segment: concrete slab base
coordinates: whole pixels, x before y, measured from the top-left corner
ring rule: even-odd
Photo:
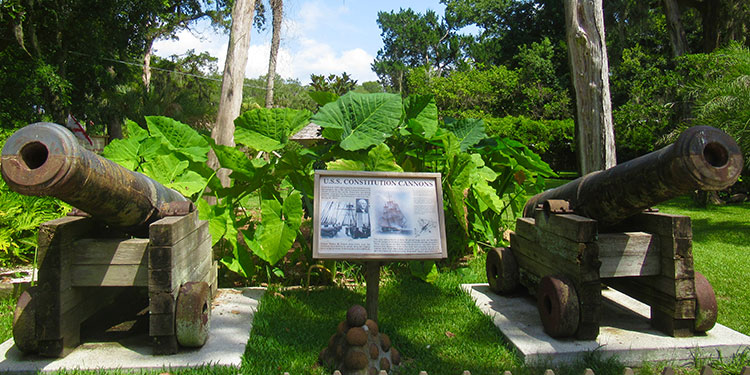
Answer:
[[[45,372],[63,369],[78,369],[82,370],[97,369],[162,369],[199,366],[204,364],[234,366],[239,367],[252,325],[253,316],[265,288],[243,288],[239,289],[220,289],[212,304],[212,312],[209,339],[201,349],[182,349],[178,354],[163,356],[152,356],[152,347],[147,332],[127,336],[117,341],[99,342],[85,342],[64,358],[57,359],[42,357],[35,355],[25,355],[16,348],[12,339],[0,345],[0,373],[10,373],[15,374]]]
[[[676,338],[668,336],[652,328],[649,323],[650,307],[612,289],[603,291],[604,303],[600,332],[597,340],[583,341],[553,339],[544,333],[534,299],[527,295],[521,295],[508,298],[492,293],[486,284],[465,284],[461,287],[472,295],[479,309],[493,318],[495,324],[525,363],[542,365],[571,362],[579,359],[583,353],[596,350],[605,358],[615,356],[626,366],[639,366],[645,361],[668,361],[676,365],[689,362],[697,356],[703,358],[720,356],[727,360],[737,353],[750,348],[750,337],[718,324],[704,335],[686,338]]]

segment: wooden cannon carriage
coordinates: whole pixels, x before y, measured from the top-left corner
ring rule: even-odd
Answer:
[[[736,142],[720,130],[708,127],[694,127],[683,132],[675,143],[657,151],[606,170],[592,173],[559,187],[534,196],[525,204],[524,217],[517,219],[515,232],[510,234],[510,248],[495,248],[487,254],[486,268],[490,289],[501,294],[509,294],[522,285],[537,299],[537,306],[545,330],[551,337],[574,337],[578,339],[594,339],[598,336],[602,302],[601,292],[603,283],[650,306],[652,326],[672,336],[683,337],[705,332],[715,325],[718,310],[713,289],[704,276],[695,271],[692,252],[692,231],[689,217],[656,212],[647,208],[662,201],[697,190],[723,190],[737,181],[744,162]]]
[[[210,320],[211,298],[216,289],[216,264],[213,259],[208,223],[200,220],[193,204],[178,193],[139,173],[130,171],[80,147],[67,129],[51,123],[36,123],[23,128],[9,138],[2,151],[2,174],[11,189],[23,194],[54,196],[84,211],[80,216],[69,216],[41,224],[38,237],[38,282],[19,297],[14,317],[13,334],[16,345],[22,352],[54,357],[63,357],[81,343],[81,324],[102,309],[138,312],[142,304],[148,311],[148,328],[155,354],[173,354],[181,347],[201,347],[207,339]]]

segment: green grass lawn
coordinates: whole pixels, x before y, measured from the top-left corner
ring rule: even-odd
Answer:
[[[484,258],[469,260],[469,267],[442,271],[434,283],[427,283],[408,277],[405,270],[392,264],[384,275],[380,291],[380,331],[389,335],[394,345],[402,354],[405,363],[398,374],[416,374],[422,369],[432,375],[454,375],[468,369],[473,374],[498,374],[510,369],[514,374],[543,374],[543,368],[529,368],[521,365],[489,318],[480,312],[469,296],[458,288],[460,283],[485,282]],[[331,374],[329,370],[317,366],[317,357],[352,304],[364,304],[364,287],[351,289],[331,287],[308,292],[301,289],[278,291],[271,290],[264,295],[254,319],[254,324],[239,373],[244,374],[281,374],[286,371],[292,374]],[[688,198],[679,198],[658,206],[663,212],[683,214],[693,218],[695,268],[707,277],[715,289],[719,303],[719,322],[743,333],[750,334],[750,290],[746,289],[743,275],[748,275],[750,240],[750,204],[714,207],[703,209],[694,208]],[[623,366],[615,360],[602,361],[594,353],[581,358],[579,362],[568,367],[555,369],[556,374],[581,374],[585,367],[593,368],[597,375],[621,375]],[[711,364],[722,374],[738,374],[742,366],[750,366],[750,352],[746,352],[735,360]],[[641,375],[658,374],[665,365],[679,366],[676,373],[697,375],[699,371],[683,364],[646,364],[635,372]],[[237,374],[236,368],[205,367],[196,369],[170,370],[170,374]],[[10,336],[11,301],[0,304],[0,334],[4,340]],[[119,371],[69,372],[65,374],[115,374]],[[160,374],[164,371],[146,371],[141,374]],[[693,365],[706,364],[703,360],[697,359]]]

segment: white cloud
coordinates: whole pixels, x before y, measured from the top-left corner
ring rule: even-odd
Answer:
[[[219,59],[218,63],[219,71],[222,71],[228,43],[228,34],[220,34],[216,32],[209,27],[208,29],[194,34],[186,30],[179,32],[176,40],[159,40],[154,43],[154,53],[159,56],[166,57],[183,54],[192,48],[196,53],[207,52],[211,55]]]
[[[320,1],[300,3],[297,17],[289,17],[284,21],[285,28],[277,62],[277,73],[285,78],[296,78],[303,84],[310,83],[310,74],[340,74],[345,71],[360,83],[377,80],[377,76],[372,71],[370,65],[374,58],[371,54],[359,47],[336,50],[329,44],[311,37],[312,30],[329,28],[331,20],[340,17],[345,17],[349,10],[347,6],[331,7]],[[193,48],[197,53],[206,52],[218,59],[218,71],[223,71],[228,41],[228,34],[219,34],[209,26],[195,28],[203,32],[182,31],[178,35],[179,40],[167,40],[157,41],[154,46],[156,55],[167,57],[174,54],[182,54]],[[258,34],[254,29],[252,37],[246,73],[247,78],[255,78],[267,74],[271,32]],[[335,35],[337,30],[328,35]]]
[[[339,74],[346,72],[361,83],[367,81],[377,80],[377,76],[372,71],[370,66],[374,57],[362,49],[358,48],[337,52],[330,45],[311,39],[306,39],[301,41],[299,49],[291,57],[294,74],[303,83],[308,83],[310,78],[310,74]]]

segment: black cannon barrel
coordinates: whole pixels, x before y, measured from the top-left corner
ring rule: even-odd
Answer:
[[[572,210],[576,213],[596,220],[603,226],[613,225],[656,204],[698,189],[705,190],[722,190],[734,184],[738,179],[743,167],[742,155],[736,141],[721,130],[705,126],[697,126],[688,129],[679,136],[676,142],[661,149],[603,171],[593,172],[559,187],[536,195],[527,202],[524,211],[524,216],[531,217],[536,206],[552,199],[568,201]]]
[[[60,199],[108,224],[124,228],[144,226],[162,216],[170,203],[188,201],[181,194],[140,173],[131,171],[105,158],[99,156],[81,147],[74,136],[68,129],[54,123],[35,123],[18,130],[7,141],[2,150],[2,176],[12,190],[25,195],[52,196]]]

